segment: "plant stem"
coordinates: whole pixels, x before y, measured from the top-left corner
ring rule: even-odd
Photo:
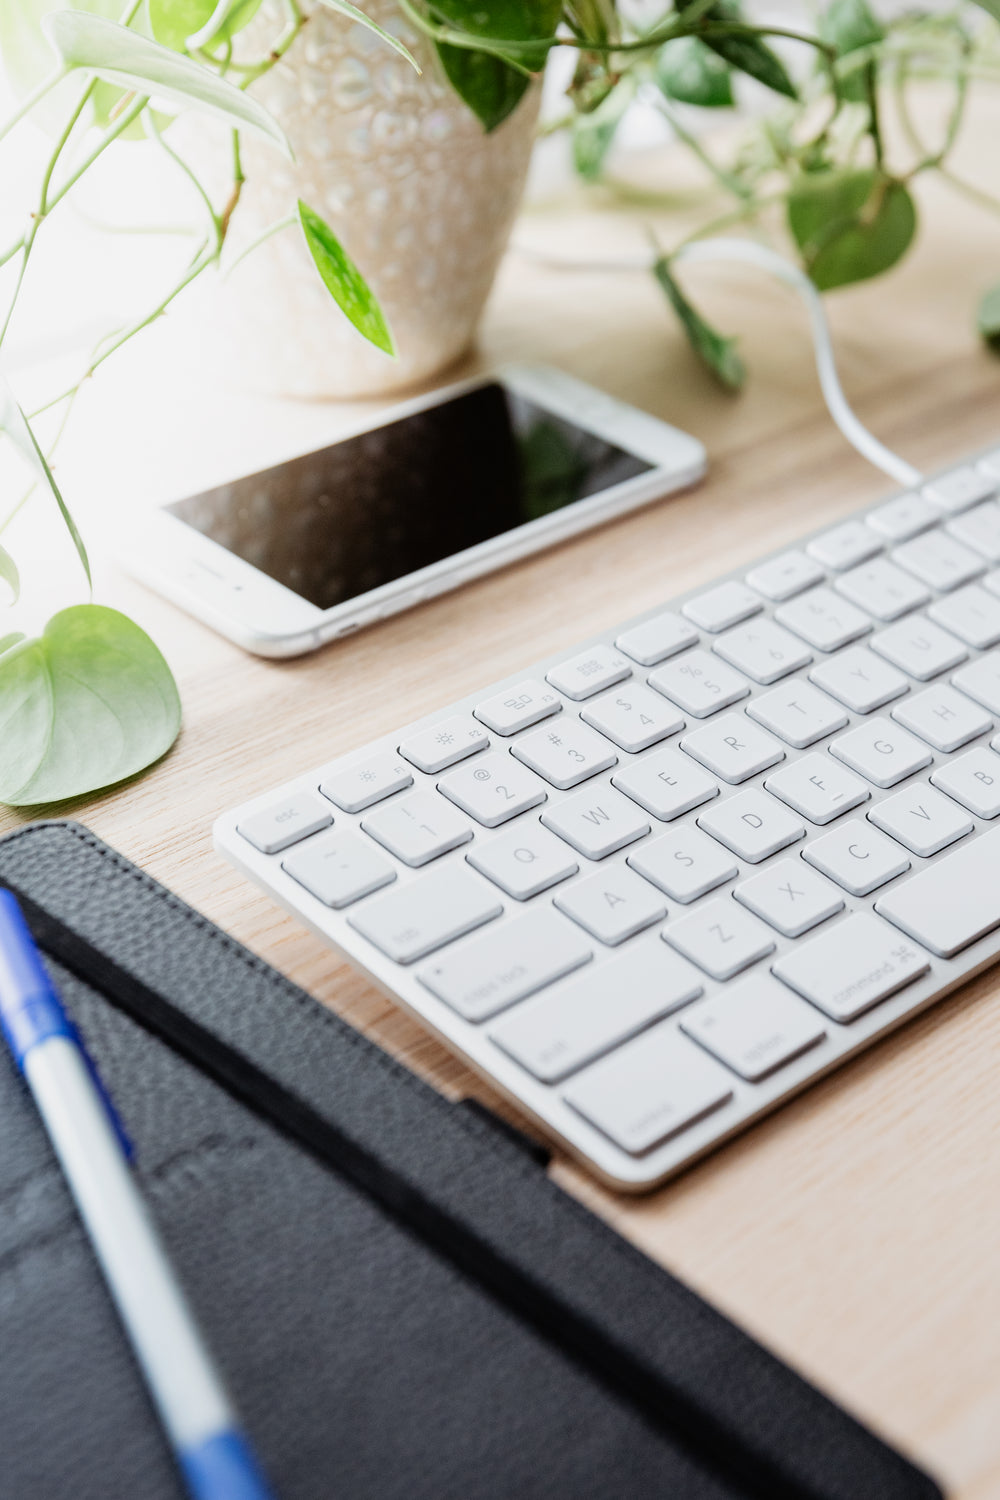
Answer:
[[[651,91],[648,96],[668,121],[678,138],[687,146],[715,180],[728,192],[740,199],[745,200],[751,196],[751,190],[721,167],[709,156],[698,140],[681,125],[675,113],[663,97]]]
[[[246,245],[224,271],[224,279],[228,279],[239,265],[255,250],[273,236],[294,225],[298,222],[296,215],[290,214],[284,218],[274,223],[264,230]]]
[[[0,127],[0,141],[21,121],[25,118],[38,103],[60,82],[69,74],[65,65],[61,65],[24,99],[14,112]]]

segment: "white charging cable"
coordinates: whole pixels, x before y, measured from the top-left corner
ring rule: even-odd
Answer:
[[[803,271],[776,252],[754,240],[735,237],[720,237],[693,241],[681,247],[671,257],[671,262],[742,262],[766,271],[797,291],[804,301],[809,316],[819,383],[831,417],[848,442],[871,463],[906,488],[923,483],[922,473],[883,445],[860,421],[846,401],[838,376],[830,331],[822,299],[813,283]],[[653,253],[618,259],[572,259],[555,257],[515,244],[512,248],[523,257],[556,269],[595,271],[651,270],[656,259]]]

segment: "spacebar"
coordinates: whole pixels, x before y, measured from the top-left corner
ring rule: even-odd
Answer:
[[[1000,828],[994,828],[898,886],[875,903],[875,911],[939,956],[949,958],[1000,924]]]

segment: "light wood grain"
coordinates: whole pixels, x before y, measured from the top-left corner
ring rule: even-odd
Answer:
[[[838,438],[818,397],[803,312],[790,295],[747,272],[693,270],[687,279],[720,326],[740,331],[753,379],[741,399],[723,396],[694,364],[646,277],[557,274],[509,257],[483,326],[480,357],[545,359],[699,434],[711,454],[707,484],[300,661],[276,665],[251,659],[126,579],[111,573],[104,597],[135,614],[162,644],[182,684],[186,724],[177,748],[149,777],[70,811],[452,1096],[490,1090],[212,853],[209,828],[218,811],[580,638],[847,513],[890,487]],[[560,1181],[886,1435],[934,1469],[962,1500],[1000,1496],[1000,1086],[1000,978],[985,976],[668,1187],[643,1200],[614,1198],[563,1161],[552,1168]],[[923,195],[925,225],[917,251],[893,277],[829,299],[845,384],[863,418],[916,464],[932,468],[1000,437],[1000,367],[977,346],[969,315],[977,293],[1000,276],[1000,234],[995,223],[940,187]],[[355,410],[269,407],[271,427],[260,436],[260,401],[183,382],[168,401],[133,402],[126,452],[138,485],[185,433],[194,467],[217,473],[223,407],[250,446],[349,420]],[[574,254],[642,245],[644,216],[576,200],[528,216],[517,230],[524,242]],[[164,392],[185,355],[153,340],[88,394],[88,431],[68,453],[66,471],[85,476],[131,384]],[[971,166],[988,162],[999,112],[981,109],[967,154]]]

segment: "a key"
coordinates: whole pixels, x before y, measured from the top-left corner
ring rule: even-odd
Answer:
[[[757,974],[693,1006],[681,1021],[681,1029],[743,1078],[753,1082],[759,1081],[821,1042],[826,1035],[826,1029],[813,1009],[792,995],[787,988],[768,975]]]
[[[613,785],[661,821],[670,821],[719,795],[718,783],[687,757],[673,749],[666,749],[617,771],[611,779]]]
[[[467,822],[438,797],[429,792],[418,791],[370,813],[360,823],[364,831],[403,862],[412,867],[419,867],[472,839],[473,831]]]
[[[764,619],[727,631],[715,640],[712,649],[724,659],[759,683],[768,685],[811,662],[811,653],[796,637],[772,621]]]
[[[401,964],[410,964],[499,916],[503,908],[494,891],[461,864],[450,863],[370,898],[348,914],[347,922],[391,959]]]
[[[702,763],[709,771],[731,784],[739,784],[785,758],[785,752],[779,742],[741,713],[730,713],[722,716],[686,735],[680,742],[681,749]]]
[[[355,833],[333,829],[312,840],[283,861],[281,868],[327,907],[341,909],[393,882],[397,878],[395,869]]]
[[[927,972],[930,966],[927,956],[877,917],[865,912],[848,916],[827,931],[788,951],[772,966],[772,973],[835,1021],[846,1024]],[[875,910],[896,899],[910,881],[878,901]]]
[[[662,938],[716,980],[726,980],[771,953],[775,946],[771,932],[750,913],[729,898],[719,897],[700,905],[689,914],[667,925],[662,932]]]
[[[830,652],[867,633],[871,628],[871,619],[850,602],[841,598],[826,586],[820,586],[780,606],[775,613],[775,619],[818,650]]]
[[[917,493],[907,493],[894,498],[867,515],[866,522],[888,541],[896,543],[907,540],[940,521],[940,511]]]
[[[766,779],[765,788],[810,821],[822,826],[869,799],[870,793],[865,783],[821,752],[812,752]]]
[[[808,554],[825,567],[835,571],[851,569],[881,551],[882,543],[881,538],[861,521],[849,521],[830,530],[810,542],[807,547]]]
[[[530,678],[478,705],[474,710],[475,716],[495,732],[503,736],[509,736],[561,711],[562,703],[557,693],[543,683]]]
[[[977,552],[993,564],[1000,562],[1000,505],[994,499],[957,517],[947,524],[947,531],[963,544]]]
[[[1000,925],[1000,881],[996,878],[1000,865],[1000,826],[990,830],[903,882],[876,902],[876,910],[897,927],[938,956],[949,958]]]
[[[399,745],[399,754],[426,774],[436,774],[487,748],[490,742],[485,729],[470,716],[456,715],[430,728],[419,732]]]
[[[923,496],[942,510],[951,513],[957,513],[991,496],[996,491],[996,482],[985,465],[977,468],[971,465],[963,465],[941,476],[924,486],[922,492]]]
[[[939,751],[952,752],[992,727],[992,720],[982,710],[952,687],[938,684],[912,696],[892,710],[892,717]]]
[[[949,591],[969,581],[985,570],[983,559],[943,531],[937,528],[893,549],[892,560],[904,570],[936,590]]]
[[[531,820],[486,842],[474,846],[465,857],[469,863],[514,899],[524,901],[577,873],[580,866],[565,843]]]
[[[558,1082],[645,1027],[691,1001],[702,992],[702,983],[696,971],[651,939],[561,984],[558,989],[524,1005],[490,1031],[491,1039],[534,1076],[547,1083]]]
[[[659,836],[628,856],[627,862],[630,867],[678,902],[687,905],[738,875],[738,868],[731,856],[715,841],[695,828],[686,827]]]
[[[350,813],[359,812],[414,784],[411,769],[396,755],[386,753],[377,755],[323,779],[319,788],[323,795],[343,811]]]
[[[618,746],[629,753],[638,753],[683,729],[685,722],[661,696],[639,683],[629,682],[590,702],[581,711],[581,719],[604,734]]]
[[[712,806],[697,819],[698,826],[722,843],[732,852],[749,863],[757,863],[805,836],[805,826],[784,805],[760,789],[753,789],[734,797],[730,797]]]
[[[618,758],[608,741],[565,714],[556,724],[544,727],[515,741],[511,750],[512,755],[535,771],[553,786],[564,789],[573,787],[617,763]]]
[[[238,826],[239,834],[263,854],[276,854],[305,838],[331,825],[334,820],[330,810],[311,792],[299,792],[292,794],[256,813],[241,820]]]
[[[709,652],[694,650],[666,663],[648,677],[648,684],[693,717],[704,718],[748,695],[751,686],[745,678]]]
[[[796,938],[843,909],[844,902],[838,890],[798,858],[790,857],[769,865],[759,873],[735,886],[732,892],[735,898],[786,937]]]
[[[907,871],[911,863],[898,844],[880,834],[864,819],[852,819],[807,845],[802,852],[802,857],[852,895],[861,897]]]
[[[810,680],[854,712],[866,714],[907,692],[909,685],[901,673],[864,647],[852,647],[821,662],[810,672]]]
[[[774,602],[784,602],[812,585],[824,581],[824,570],[815,560],[798,550],[790,550],[758,566],[746,575],[746,582],[750,587]]]
[[[471,937],[436,958],[416,976],[434,994],[471,1022],[482,1022],[580,968],[592,958],[592,946],[571,925],[547,909],[535,909],[502,926]]]
[[[610,1058],[596,1064],[565,1090],[566,1103],[625,1151],[638,1156],[724,1106],[732,1097],[731,1075],[691,1041],[679,1034],[672,1023],[657,1027],[628,1043]]]
[[[630,629],[616,639],[615,644],[616,648],[644,667],[654,666],[698,641],[698,634],[695,628],[674,611],[665,612]]]
[[[929,607],[928,614],[934,621],[953,633],[969,645],[981,650],[996,645],[1000,638],[1000,600],[978,585],[970,585],[937,601]]]
[[[951,800],[923,783],[918,783],[875,805],[869,815],[874,823],[915,854],[926,858],[973,832],[974,825],[967,814]]]
[[[596,786],[561,801],[542,816],[542,822],[588,859],[598,860],[644,836],[650,829],[648,819],[633,802],[609,786]]]
[[[849,719],[840,706],[810,684],[797,679],[755,698],[746,706],[746,713],[794,747],[804,748],[845,726]]]
[[[488,752],[471,763],[451,772],[438,783],[438,790],[482,825],[492,828],[545,801],[547,796],[544,783],[506,752]]]
[[[931,763],[932,757],[925,745],[884,717],[877,717],[859,726],[831,742],[830,753],[880,788],[891,787]]]
[[[962,643],[942,628],[925,618],[919,616],[876,633],[870,641],[873,650],[911,676],[921,681],[927,681],[965,660],[968,652]]]
[[[574,701],[584,700],[630,676],[632,671],[631,663],[624,655],[605,645],[597,645],[549,670],[546,680]]]
[[[930,777],[931,783],[977,816],[989,820],[1000,816],[1000,758],[988,749],[977,747],[964,755],[937,767]]]
[[[888,622],[896,619],[928,601],[930,594],[923,585],[883,558],[876,558],[843,574],[835,580],[835,588],[848,599],[880,620]]]
[[[951,679],[952,685],[994,714],[1000,715],[1000,651],[993,651],[961,668]]]
[[[760,597],[743,583],[727,582],[694,597],[682,606],[683,613],[700,628],[711,633],[718,633],[760,612],[763,607]]]
[[[554,904],[601,942],[613,947],[667,916],[667,908],[659,892],[629,869],[619,865],[599,872],[573,884],[554,898]]]

